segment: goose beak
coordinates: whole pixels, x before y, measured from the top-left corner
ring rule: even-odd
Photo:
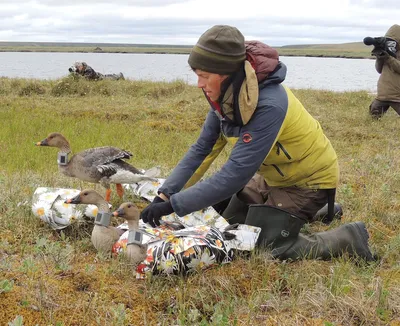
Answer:
[[[82,201],[80,201],[80,196],[78,195],[74,197],[69,199],[65,200],[65,203],[72,204],[78,204]]]
[[[35,145],[38,146],[48,146],[48,144],[47,139],[45,139],[41,141],[36,143]]]
[[[113,216],[117,217],[117,216],[121,217],[125,215],[123,214],[125,214],[123,209],[118,209],[118,210],[113,212]]]

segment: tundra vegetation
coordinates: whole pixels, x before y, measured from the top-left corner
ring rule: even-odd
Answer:
[[[313,116],[318,119],[339,155],[341,178],[336,200],[344,206],[344,218],[328,226],[321,224],[305,226],[302,232],[308,233],[328,230],[346,222],[364,221],[370,233],[371,249],[381,257],[376,263],[364,264],[341,258],[331,261],[307,260],[289,263],[273,260],[267,251],[256,251],[248,255],[239,256],[231,263],[188,276],[152,277],[146,280],[137,280],[128,262],[121,257],[107,258],[97,254],[90,241],[91,225],[74,224],[61,231],[54,231],[32,213],[31,200],[36,188],[42,186],[79,189],[92,188],[104,193],[100,185],[89,184],[60,174],[57,169],[55,149],[33,146],[50,132],[59,131],[69,139],[74,152],[96,146],[111,145],[130,150],[134,155],[130,162],[138,168],[146,169],[159,164],[163,176],[167,176],[199,134],[208,106],[200,90],[181,81],[162,83],[132,80],[91,82],[70,76],[59,80],[0,79],[0,324],[14,325],[293,325],[400,325],[400,173],[399,118],[392,109],[379,121],[370,120],[367,109],[374,95],[364,92],[337,92],[297,89],[292,90]],[[123,201],[134,201],[141,210],[147,203],[127,193]],[[228,157],[225,151],[213,165],[209,173],[221,166]],[[112,202],[114,209],[122,202],[114,195]]]

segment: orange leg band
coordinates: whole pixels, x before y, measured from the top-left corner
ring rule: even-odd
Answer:
[[[106,192],[105,200],[108,202],[110,201],[111,195],[111,189],[107,189]]]
[[[124,190],[121,184],[116,184],[116,186],[117,194],[118,194],[121,199],[124,193]]]

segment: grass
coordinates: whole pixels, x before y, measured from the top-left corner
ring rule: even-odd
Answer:
[[[340,160],[341,178],[337,199],[344,207],[343,222],[364,220],[370,233],[370,243],[373,250],[381,256],[380,262],[368,265],[358,265],[343,258],[327,262],[314,260],[285,263],[273,260],[267,252],[254,252],[248,257],[239,257],[232,263],[184,278],[176,277],[157,277],[144,281],[137,281],[128,263],[122,258],[107,259],[97,255],[91,244],[88,229],[71,226],[61,232],[53,231],[31,213],[30,199],[38,186],[73,188],[95,188],[102,191],[101,187],[61,176],[56,169],[56,149],[35,147],[34,143],[44,138],[50,132],[57,131],[67,135],[74,152],[94,146],[113,145],[133,151],[132,165],[145,169],[157,165],[161,166],[163,176],[167,176],[198,135],[207,110],[207,104],[200,90],[179,80],[171,83],[155,83],[129,80],[92,82],[69,77],[56,81],[46,81],[0,78],[0,318],[1,324],[24,325],[327,325],[400,325],[400,195],[400,148],[398,144],[398,117],[392,109],[381,121],[370,120],[367,109],[373,97],[366,92],[336,92],[307,90],[293,90],[312,115],[317,118],[336,149]],[[309,225],[307,232],[327,230],[340,225],[337,221],[333,226]],[[225,152],[211,168],[216,170],[228,156]],[[138,199],[133,198],[142,209],[146,204]],[[121,203],[113,197],[113,207]],[[129,193],[124,200],[131,200]]]
[[[191,50],[191,46],[185,46],[163,45],[159,46],[155,45],[113,44],[101,44],[69,43],[11,42],[0,42],[0,52],[79,52],[90,53],[94,52],[109,53],[144,53],[177,54],[189,54]],[[364,45],[363,42],[350,42],[352,43],[332,44],[319,44],[297,45],[290,45],[278,47],[272,46],[279,51],[280,56],[299,56],[322,57],[357,58],[371,58],[371,53],[372,48]]]

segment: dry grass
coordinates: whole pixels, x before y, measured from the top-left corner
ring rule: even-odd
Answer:
[[[317,118],[336,149],[340,158],[341,180],[337,199],[345,206],[344,222],[363,220],[371,234],[371,247],[382,257],[377,264],[359,265],[344,259],[336,259],[332,262],[304,261],[289,264],[275,261],[266,252],[256,252],[247,257],[239,257],[233,263],[185,278],[173,277],[157,277],[144,281],[136,280],[128,263],[121,258],[106,259],[97,255],[91,245],[88,228],[72,226],[62,232],[53,231],[32,214],[30,204],[33,192],[39,186],[82,188],[94,186],[58,175],[56,164],[56,150],[49,148],[38,148],[33,145],[52,131],[62,132],[69,138],[74,151],[94,146],[114,145],[134,152],[132,163],[139,168],[161,165],[164,177],[168,174],[198,135],[208,106],[200,91],[179,81],[172,83],[153,83],[129,81],[104,81],[92,83],[68,78],[57,81],[42,81],[2,78],[0,82],[0,308],[0,324],[18,324],[18,316],[22,316],[25,325],[336,325],[400,325],[400,224],[399,219],[400,197],[400,148],[398,144],[399,117],[391,111],[380,121],[371,121],[367,112],[372,97],[367,92],[337,93],[323,91],[293,90],[312,114]],[[307,228],[307,233],[337,227],[337,222],[332,227],[317,225]],[[125,200],[134,199],[141,208],[146,204],[128,194]],[[227,156],[225,152],[212,169],[219,167]],[[113,199],[114,208],[121,202]]]

